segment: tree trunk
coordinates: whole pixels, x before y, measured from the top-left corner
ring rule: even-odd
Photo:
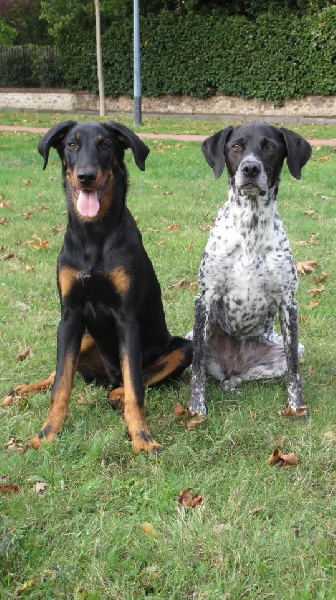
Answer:
[[[100,20],[100,5],[99,0],[94,0],[95,7],[96,27],[96,49],[97,65],[97,69],[99,92],[99,106],[100,116],[105,116],[105,100],[104,83],[102,61],[101,43]]]

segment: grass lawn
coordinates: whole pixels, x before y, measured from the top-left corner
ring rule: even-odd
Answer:
[[[119,121],[133,130],[139,132],[164,133],[168,132],[174,134],[192,134],[209,135],[230,124],[236,124],[231,121],[225,121],[217,119],[187,118],[162,117],[158,116],[152,117],[144,115],[142,125],[140,126],[134,126],[133,117],[128,115],[111,115],[99,120],[112,120]],[[67,119],[71,119],[83,121],[90,121],[95,120],[100,117],[92,115],[78,115],[62,113],[54,113],[40,112],[36,113],[28,112],[24,112],[0,111],[0,124],[42,127],[48,127],[59,122]],[[329,139],[336,138],[336,125],[326,125],[315,123],[310,124],[287,126],[308,139],[317,138],[322,138]],[[278,126],[283,124],[279,121]]]
[[[285,167],[280,190],[279,205],[297,262],[316,260],[315,272],[300,276],[298,298],[300,310],[300,339],[307,349],[302,365],[304,395],[311,416],[302,421],[277,416],[286,398],[285,382],[251,383],[241,387],[240,394],[224,393],[216,382],[207,379],[208,419],[201,427],[188,431],[183,417],[175,416],[174,405],[188,406],[189,372],[173,386],[146,391],[147,418],[151,432],[164,449],[158,456],[133,455],[123,419],[106,404],[106,390],[85,385],[78,376],[75,381],[70,412],[60,438],[38,451],[21,451],[27,439],[38,431],[49,404],[49,394],[41,393],[0,410],[0,599],[142,600],[181,600],[266,599],[287,600],[336,599],[336,585],[333,564],[335,544],[335,492],[334,465],[336,432],[335,403],[335,287],[336,189],[335,148],[316,148],[299,181],[292,179]],[[0,141],[0,398],[4,397],[13,384],[38,380],[54,370],[59,305],[55,279],[56,258],[61,246],[66,218],[58,157],[53,150],[45,173],[36,149],[38,134],[1,132]],[[227,198],[225,176],[217,182],[201,155],[199,144],[159,140],[148,142],[151,149],[145,173],[137,170],[130,152],[126,155],[130,176],[128,204],[136,219],[161,284],[168,324],[173,333],[182,335],[192,328],[196,280],[203,249],[219,205]],[[265,462],[278,444],[284,453],[294,452],[299,465],[284,469]],[[200,507],[178,510],[179,492],[189,487],[204,497]],[[205,131],[205,122],[196,121],[188,130],[193,133],[211,133],[225,125],[216,121]],[[173,132],[188,127],[185,122],[165,120],[165,131]],[[27,124],[52,125],[41,114],[37,124],[29,114]],[[29,348],[32,352],[24,361],[15,360],[16,355]],[[334,137],[328,128],[314,136]],[[0,114],[0,123],[11,122],[10,115]],[[45,484],[39,493],[37,483]]]

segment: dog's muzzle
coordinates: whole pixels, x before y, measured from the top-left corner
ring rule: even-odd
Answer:
[[[241,161],[235,176],[235,183],[238,193],[243,196],[250,196],[255,197],[260,195],[262,196],[267,193],[268,186],[266,173],[261,162],[254,158],[250,157],[247,157]]]

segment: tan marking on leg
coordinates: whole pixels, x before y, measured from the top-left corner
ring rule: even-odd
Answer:
[[[134,451],[137,452],[144,450],[151,452],[158,450],[160,446],[151,436],[146,422],[144,406],[139,406],[131,380],[128,358],[126,356],[122,361],[122,369],[125,395],[124,414],[125,421],[132,441]]]
[[[68,295],[75,281],[81,273],[76,269],[69,267],[64,267],[59,270],[58,277],[58,281],[60,288],[61,294],[63,298]]]
[[[69,403],[73,382],[74,376],[76,369],[74,364],[72,355],[68,354],[65,361],[63,374],[58,382],[57,389],[53,390],[51,403],[46,420],[39,433],[32,438],[29,442],[30,445],[36,449],[40,448],[41,444],[45,442],[51,442],[54,438],[61,430],[68,413]]]
[[[131,284],[131,278],[125,271],[123,267],[116,267],[109,273],[109,277],[118,294],[122,295],[127,293],[129,291]]]
[[[186,354],[180,349],[176,349],[166,356],[163,357],[155,363],[151,365],[145,370],[143,375],[144,381],[144,385],[153,385],[162,381],[171,375],[181,364]]]

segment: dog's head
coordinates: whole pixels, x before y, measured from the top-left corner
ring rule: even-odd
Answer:
[[[116,122],[100,123],[78,123],[70,120],[59,124],[49,130],[39,142],[38,149],[44,160],[44,170],[48,162],[50,148],[54,147],[57,151],[62,162],[64,181],[70,192],[71,200],[77,214],[85,220],[91,220],[102,217],[108,209],[111,199],[115,176],[119,172],[124,176],[125,172],[124,159],[124,150],[131,147],[136,163],[140,170],[145,170],[145,163],[149,150],[136,134],[124,126]]]
[[[285,128],[279,128],[265,124],[245,124],[236,127],[230,126],[207,138],[202,145],[202,151],[208,163],[213,169],[216,178],[220,177],[226,164],[230,181],[234,184],[239,194],[255,196],[265,195],[268,189],[276,184],[279,179],[284,160],[287,159],[287,163],[290,173],[297,179],[301,179],[301,170],[311,156],[311,145],[299,135]]]

